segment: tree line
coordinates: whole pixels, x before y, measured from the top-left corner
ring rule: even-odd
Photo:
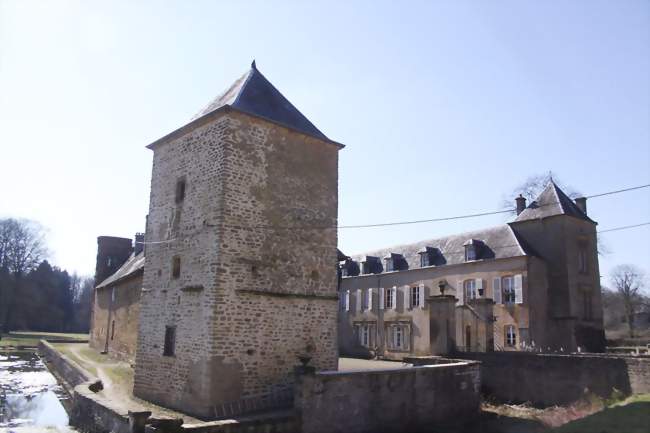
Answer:
[[[15,330],[27,330],[47,332],[88,332],[94,282],[92,278],[71,274],[64,270],[52,265],[48,262],[44,231],[40,225],[32,221],[10,218],[0,219],[0,328],[5,333]]]

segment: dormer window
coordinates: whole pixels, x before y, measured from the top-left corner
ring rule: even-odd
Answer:
[[[347,277],[348,275],[348,271],[347,266],[344,265],[340,267],[341,272],[341,276],[343,277]]]
[[[464,243],[465,251],[465,261],[473,261],[478,260],[479,256],[479,246],[481,243],[481,241],[473,239],[471,239]]]
[[[366,261],[361,261],[360,259],[359,263],[359,267],[361,275],[370,273],[369,270],[369,263]]]
[[[426,253],[420,253],[420,267],[425,267],[430,266],[430,258],[428,254]]]
[[[465,261],[472,261],[476,260],[476,249],[474,245],[468,245],[466,246],[465,247]]]
[[[392,258],[386,258],[385,261],[385,272],[390,272],[394,271],[394,262]]]

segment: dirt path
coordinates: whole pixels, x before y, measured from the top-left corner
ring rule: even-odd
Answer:
[[[132,393],[134,371],[128,363],[112,359],[104,355],[99,355],[95,352],[91,352],[86,344],[65,344],[64,346],[80,364],[84,368],[101,380],[104,387],[100,394],[111,401],[113,407],[123,413],[129,411],[151,411],[153,417],[183,418],[185,423],[201,422],[187,415],[164,408],[137,398]],[[100,361],[92,358],[96,356],[101,356]]]

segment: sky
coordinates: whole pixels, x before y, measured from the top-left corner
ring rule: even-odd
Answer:
[[[327,136],[346,145],[339,155],[339,225],[348,225],[424,219],[500,210],[505,196],[529,176],[551,171],[566,185],[586,196],[650,183],[650,1],[426,1],[420,2],[346,1],[223,2],[215,1],[58,1],[0,0],[0,217],[26,218],[40,222],[46,229],[51,263],[90,276],[94,271],[97,235],[130,236],[143,229],[148,208],[152,153],[145,146],[182,125],[249,68],[254,58],[260,71]],[[506,223],[507,217],[497,215],[453,221],[389,227],[339,230],[339,247],[350,254]],[[603,230],[650,221],[650,188],[588,200],[589,214]],[[650,272],[650,226],[602,234],[608,252],[599,258],[604,285],[613,266],[630,262]]]

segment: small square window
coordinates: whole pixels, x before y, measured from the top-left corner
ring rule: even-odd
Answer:
[[[163,356],[174,356],[175,352],[176,328],[175,326],[165,326],[165,334],[164,345]]]
[[[175,201],[177,204],[180,203],[184,200],[185,196],[186,182],[184,178],[180,178],[182,179],[177,180],[176,186],[175,197]]]
[[[181,269],[181,258],[178,256],[174,256],[172,262],[172,279],[176,279],[180,277]]]

